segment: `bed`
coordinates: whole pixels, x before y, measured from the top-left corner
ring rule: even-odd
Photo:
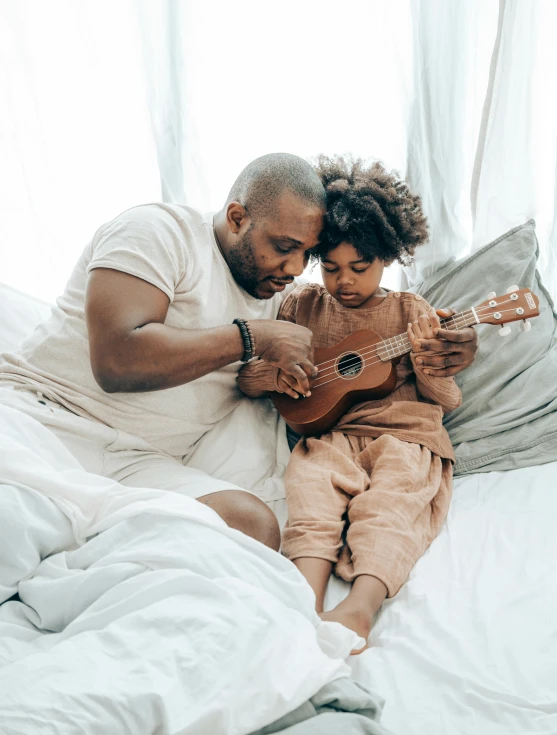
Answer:
[[[380,712],[382,699],[381,729],[368,730],[403,735],[555,735],[557,731],[557,585],[554,578],[557,553],[557,456],[553,450],[557,425],[554,403],[557,397],[555,330],[547,339],[542,378],[536,375],[534,366],[517,365],[529,349],[509,350],[509,360],[519,372],[512,379],[507,373],[493,395],[480,394],[474,414],[467,413],[454,430],[463,436],[452,505],[446,525],[396,597],[386,602],[375,623],[369,650],[343,664],[339,661],[354,642],[334,625],[321,633],[328,640],[321,645],[337,652],[327,658],[302,640],[300,617],[291,620],[293,651],[283,652],[288,668],[280,665],[281,652],[266,649],[267,677],[260,666],[256,683],[252,679],[253,667],[248,658],[235,677],[242,685],[233,693],[238,705],[233,719],[219,712],[212,721],[200,719],[188,730],[174,709],[166,707],[162,690],[172,681],[159,658],[149,671],[154,680],[138,682],[139,696],[123,714],[116,709],[97,731],[93,723],[102,721],[97,707],[111,700],[100,683],[97,700],[78,686],[52,709],[68,706],[69,718],[87,701],[89,728],[52,729],[32,727],[28,732],[142,732],[249,733],[266,722],[242,714],[273,699],[271,710],[277,717],[305,702],[317,689],[345,676],[362,692],[373,693],[366,706]],[[200,442],[194,460],[197,466],[257,491],[284,523],[286,516],[282,475],[289,455],[283,427],[266,400],[243,404],[207,443]],[[0,290],[0,351],[10,346],[44,317],[50,307],[3,286]],[[50,665],[46,643],[31,666],[27,646],[32,645],[31,623],[63,633],[64,621],[33,620],[22,633],[13,620],[14,654],[10,660],[12,678],[31,676],[63,681],[63,657]],[[497,447],[497,431],[478,436],[477,426],[486,433],[498,410],[497,399],[509,383],[527,370],[536,398],[525,398],[535,416],[506,415],[507,444]],[[491,244],[474,266],[485,272],[485,260],[501,247],[515,254],[521,281],[539,278],[523,264],[532,260],[532,226],[530,222]],[[253,553],[246,564],[258,578],[281,576],[308,620],[312,620],[304,590],[280,568]],[[473,287],[478,275],[452,263],[435,281],[438,298],[448,297],[442,290],[457,277],[464,291],[467,277]],[[477,373],[472,373],[464,390],[485,390],[489,356],[480,352]],[[154,595],[153,606],[164,603],[172,609],[175,581],[169,571]],[[114,652],[115,669],[121,677],[133,676],[133,659]],[[346,585],[333,579],[326,599],[331,606],[346,593]],[[25,697],[16,686],[10,692],[10,716],[25,704]],[[125,522],[141,526],[143,498]],[[220,691],[217,683],[211,697],[227,702],[232,693]],[[116,681],[111,683],[114,701],[125,695]],[[481,339],[492,355],[496,347],[487,333]],[[156,537],[149,535],[147,554],[156,554]],[[283,616],[294,615],[288,602],[279,599]],[[431,284],[423,284],[419,291],[432,301]],[[38,691],[47,701],[52,692],[44,684]],[[102,548],[90,566],[102,566]],[[132,645],[128,639],[114,637],[115,645]],[[26,582],[40,591],[40,583],[31,576]],[[555,319],[549,299],[548,326]],[[253,642],[246,636],[246,649],[251,655]],[[243,441],[231,445],[230,436],[241,436]],[[141,613],[148,624],[153,609]],[[278,586],[266,594],[281,595]],[[147,696],[150,689],[158,690],[155,698]],[[79,587],[72,604],[79,605]],[[167,597],[159,590],[169,584]],[[93,655],[89,666],[100,665]],[[364,711],[365,701],[353,710]],[[240,624],[236,635],[245,635]]]

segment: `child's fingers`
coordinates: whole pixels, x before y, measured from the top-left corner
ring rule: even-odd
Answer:
[[[418,321],[420,326],[421,333],[421,337],[426,339],[434,337],[430,322],[429,315],[423,314],[418,317]]]
[[[435,330],[441,327],[441,323],[439,317],[436,312],[432,309],[429,315],[429,319],[434,336],[435,334],[436,336],[436,332]]]
[[[296,399],[305,394],[303,387],[299,383],[296,378],[281,370],[277,381],[282,390],[290,396]],[[310,392],[305,395],[309,396]]]
[[[285,377],[289,382],[290,387],[294,390],[300,395],[302,395],[305,397],[309,397],[311,394],[311,390],[306,390],[298,381],[295,377],[289,375]],[[309,384],[311,385],[312,380]]]
[[[294,390],[283,380],[279,378],[277,381],[278,388],[280,389],[280,392],[284,393],[295,399],[299,399],[299,394]]]
[[[412,346],[412,352],[414,353],[418,352],[421,348],[421,343],[416,333],[420,331],[418,323],[409,323],[407,327],[407,333]],[[422,360],[417,360],[421,364]],[[419,370],[419,364],[418,366]]]
[[[416,339],[421,339],[419,338],[423,337],[422,331],[420,323],[417,320],[411,324],[414,335]]]
[[[417,339],[417,336],[414,331],[414,326],[412,323],[408,323],[407,328],[407,334],[414,350],[414,346]]]

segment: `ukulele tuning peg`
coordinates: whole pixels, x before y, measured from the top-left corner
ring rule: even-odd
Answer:
[[[510,326],[506,325],[507,326],[501,326],[501,327],[498,333],[500,337],[506,337],[511,334],[511,330]]]
[[[513,286],[509,286],[506,291],[507,293],[511,293],[519,290],[519,286],[517,285],[511,285]]]
[[[489,299],[494,299],[496,297],[496,293],[497,292],[493,291],[489,293],[487,297]]]
[[[531,324],[529,320],[523,320],[522,325],[522,330],[525,332],[527,332],[531,330]]]

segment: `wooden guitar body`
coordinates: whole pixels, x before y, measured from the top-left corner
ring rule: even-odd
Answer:
[[[315,435],[325,432],[339,420],[351,406],[357,403],[384,397],[393,391],[397,381],[396,368],[392,361],[381,361],[378,357],[374,345],[382,342],[382,336],[370,330],[360,330],[351,334],[335,346],[328,348],[316,348],[314,356],[315,364],[323,366],[318,377],[310,397],[295,399],[283,393],[272,393],[272,399],[277,410],[293,430],[303,435]]]
[[[293,430],[303,435],[314,435],[326,432],[356,403],[382,398],[391,393],[396,387],[397,378],[395,365],[403,355],[411,352],[412,346],[406,333],[385,339],[375,332],[368,330],[358,330],[331,348],[315,349],[314,359],[318,372],[311,388],[311,397],[295,399],[283,393],[272,393],[272,399],[276,408]],[[529,290],[512,285],[502,297],[490,294],[487,300],[476,306],[442,320],[441,325],[443,329],[457,331],[466,327],[484,323],[500,326],[517,321],[522,321],[524,330],[530,329],[530,319],[539,315],[539,298]],[[510,327],[504,327],[498,331],[503,337],[511,333]]]

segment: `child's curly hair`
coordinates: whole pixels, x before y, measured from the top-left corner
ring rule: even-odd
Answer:
[[[408,264],[417,246],[426,242],[428,235],[427,220],[423,213],[420,196],[411,194],[406,183],[394,172],[388,172],[378,160],[367,166],[363,160],[340,157],[328,157],[321,155],[314,166],[324,185],[327,197],[327,209],[321,241],[311,252],[312,260],[319,260],[343,242],[349,242],[363,259],[370,262],[377,258],[385,262],[397,260],[402,264]]]

